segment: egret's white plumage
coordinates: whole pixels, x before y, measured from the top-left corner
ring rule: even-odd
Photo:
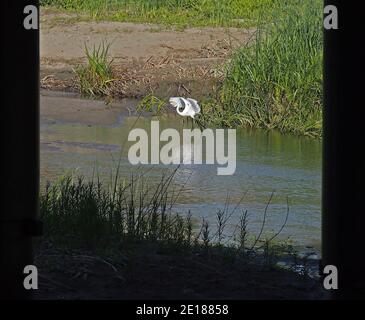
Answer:
[[[193,99],[189,98],[176,97],[172,97],[169,101],[172,106],[176,108],[177,113],[182,116],[189,116],[194,119],[195,115],[200,113],[201,109],[197,101]]]

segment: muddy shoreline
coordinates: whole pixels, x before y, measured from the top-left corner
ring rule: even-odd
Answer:
[[[126,98],[106,104],[104,100],[92,100],[92,104],[89,99],[83,98],[80,94],[72,92],[67,92],[47,90],[42,89],[40,96],[40,119],[42,124],[73,123],[89,125],[114,126],[121,122],[123,117],[135,114],[136,106],[139,100]]]
[[[182,30],[174,30],[163,28],[159,25],[112,22],[65,22],[71,15],[50,12],[46,10],[41,16],[41,88],[51,90],[77,92],[77,82],[75,77],[74,68],[85,62],[84,46],[98,46],[103,40],[111,44],[110,54],[114,61],[114,71],[118,86],[112,95],[119,98],[130,97],[141,97],[151,94],[161,97],[166,97],[176,95],[189,95],[199,98],[212,93],[222,78],[221,66],[228,60],[234,49],[248,42],[254,31],[234,28],[193,28]]]

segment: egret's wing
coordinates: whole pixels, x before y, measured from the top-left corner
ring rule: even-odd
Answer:
[[[172,106],[176,108],[178,107],[180,103],[180,99],[176,97],[171,97],[169,100],[169,102]]]
[[[195,113],[198,113],[196,114],[200,113],[201,109],[197,101],[197,100],[189,98],[187,100],[190,102],[193,109]]]
[[[176,108],[180,108],[184,106],[185,104],[182,98],[178,97],[171,97],[169,100],[169,102],[172,106]]]

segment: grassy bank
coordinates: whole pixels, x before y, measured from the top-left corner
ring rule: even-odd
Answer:
[[[41,5],[65,10],[69,12],[82,14],[89,19],[155,23],[185,27],[188,26],[226,26],[243,27],[254,26],[261,13],[270,9],[274,6],[275,0],[228,0],[224,1],[216,0],[116,0],[41,0]]]
[[[289,210],[285,213],[286,219],[281,229],[275,234],[265,234],[265,219],[272,197],[271,197],[263,214],[263,223],[261,231],[258,235],[250,234],[248,230],[248,212],[241,212],[240,206],[244,198],[244,194],[240,202],[232,208],[227,205],[223,208],[217,209],[215,222],[194,220],[191,213],[184,215],[177,214],[175,210],[175,204],[184,191],[184,186],[177,186],[174,180],[177,169],[162,177],[157,185],[149,185],[143,176],[133,177],[129,180],[119,179],[112,184],[106,186],[97,179],[88,181],[81,177],[76,178],[70,175],[62,177],[52,185],[48,184],[40,199],[40,208],[41,218],[45,224],[45,238],[53,242],[70,247],[89,249],[102,252],[106,248],[119,250],[121,244],[127,244],[145,241],[158,244],[163,247],[185,250],[202,249],[209,250],[213,248],[228,247],[239,256],[248,256],[259,250],[263,251],[267,264],[279,248],[284,248],[283,244],[275,240],[284,227],[288,218]],[[240,215],[239,222],[235,227],[233,232],[228,232],[227,228],[233,215]]]
[[[50,0],[42,2],[71,12],[86,13],[98,19],[113,19],[121,21],[133,21],[154,22],[171,25],[234,25],[242,22],[240,17],[249,15],[257,30],[248,43],[231,54],[224,67],[218,66],[218,77],[214,92],[207,92],[207,99],[202,101],[202,115],[197,121],[203,126],[232,127],[249,126],[318,138],[322,137],[322,2],[318,0],[310,1],[246,1],[242,0],[220,1],[209,0],[205,1],[182,0],[168,1],[141,1],[137,2],[121,1],[83,1]],[[114,74],[112,68],[112,59],[108,58],[107,46],[86,50],[88,65],[76,69],[80,90],[83,94],[95,97],[109,95],[118,97],[120,90],[118,86],[118,74]],[[150,104],[160,103],[162,96],[151,100],[147,108],[153,110]]]
[[[250,126],[268,129],[278,129],[283,132],[287,132],[314,137],[320,137],[322,133],[322,21],[321,1],[292,1],[282,7],[277,13],[275,21],[260,27],[251,43],[236,52],[227,67],[226,75],[221,88],[215,99],[206,104],[204,110],[208,116],[202,118],[204,123],[230,127],[241,126]]]
[[[232,214],[240,215],[239,211],[225,208],[216,212],[216,222],[196,221],[190,215],[177,215],[174,211],[174,204],[183,190],[174,183],[175,171],[163,177],[157,185],[149,186],[142,177],[125,180],[106,186],[97,180],[92,181],[66,176],[46,188],[40,199],[40,210],[45,230],[43,237],[36,247],[36,262],[40,275],[40,288],[36,297],[48,299],[94,299],[98,298],[127,299],[137,298],[180,299],[200,299],[204,298],[221,299],[255,299],[274,298],[299,299],[322,298],[323,294],[317,281],[308,278],[304,267],[301,275],[296,272],[298,263],[305,266],[297,257],[295,250],[289,245],[275,240],[277,234],[265,235],[265,221],[259,234],[252,236],[248,230],[247,212],[243,212],[233,234],[227,234],[226,229]],[[286,269],[275,267],[277,259],[285,254],[290,260]],[[264,221],[268,209],[263,214]]]

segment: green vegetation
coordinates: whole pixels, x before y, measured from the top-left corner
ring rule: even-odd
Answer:
[[[87,64],[78,66],[75,70],[78,80],[79,89],[82,94],[93,97],[100,96],[106,96],[110,94],[110,89],[113,81],[114,81],[113,77],[112,66],[113,60],[109,58],[108,54],[110,45],[104,42],[98,47],[93,47],[91,51],[85,44],[85,53],[87,60]]]
[[[184,27],[189,26],[228,26],[243,27],[254,26],[261,12],[269,10],[273,6],[276,1],[272,0],[176,0],[67,0],[41,0],[41,5],[54,7],[71,12],[83,14],[92,19],[101,20],[110,20],[136,22],[144,22],[180,26]]]
[[[43,5],[52,5],[66,10],[90,13],[93,17],[102,19],[109,18],[120,20],[154,22],[178,25],[236,25],[240,19],[253,22],[257,28],[251,40],[246,45],[235,52],[224,68],[225,76],[223,81],[214,96],[202,102],[202,115],[196,121],[202,126],[234,127],[247,126],[278,130],[282,132],[318,138],[322,136],[322,2],[318,0],[310,1],[293,0],[289,1],[260,1],[238,0],[222,1],[208,0],[204,1],[190,0],[158,1],[146,0],[137,2],[131,1],[105,1],[91,0],[87,1],[50,0],[43,1]],[[90,52],[86,50],[89,65],[76,70],[80,80],[80,89],[82,93],[93,96],[101,96],[110,94],[110,85],[112,81],[111,63],[107,59],[108,45]],[[149,95],[141,104],[142,108],[162,110],[162,100]]]
[[[40,292],[40,297],[71,299],[109,298],[120,299],[142,298],[159,299],[207,297],[216,298],[245,298],[273,296],[282,298],[283,294],[291,298],[301,296],[303,292],[314,292],[317,296],[321,292],[316,281],[309,278],[311,270],[288,242],[277,242],[274,235],[264,235],[266,208],[261,230],[256,237],[249,236],[247,215],[245,211],[231,237],[225,230],[231,216],[240,212],[228,210],[228,205],[216,213],[216,221],[203,221],[200,225],[190,213],[185,216],[172,213],[173,206],[181,191],[172,180],[176,171],[163,177],[157,185],[149,186],[143,176],[111,185],[106,190],[99,180],[92,181],[66,176],[46,188],[40,199],[40,211],[44,226],[44,235],[37,243],[35,261],[42,274]]]
[[[137,112],[144,112],[142,111],[148,112],[152,112],[155,114],[160,114],[166,105],[165,101],[151,94],[149,94],[141,100],[137,107]]]
[[[277,19],[271,24],[264,25],[256,32],[254,41],[237,51],[228,65],[225,79],[216,98],[206,103],[204,107],[205,115],[201,118],[202,123],[228,127],[243,126],[251,126],[269,129],[278,129],[283,132],[287,132],[314,137],[320,137],[322,130],[322,61],[321,2],[316,0],[308,2],[292,1],[290,5],[286,4],[277,15]]]
[[[130,181],[122,180],[113,183],[107,188],[98,180],[85,181],[82,177],[74,178],[70,175],[62,177],[52,185],[48,184],[45,191],[40,198],[40,213],[45,226],[44,238],[59,246],[89,250],[102,254],[110,253],[115,254],[120,251],[121,246],[128,247],[136,243],[144,242],[158,245],[161,249],[190,251],[195,250],[222,250],[241,257],[248,257],[254,255],[260,250],[266,263],[274,262],[273,256],[289,248],[281,242],[275,240],[285,226],[289,213],[288,209],[282,228],[275,234],[264,234],[265,220],[272,197],[270,199],[265,210],[261,232],[256,236],[250,235],[248,231],[248,212],[243,212],[233,233],[228,235],[226,229],[233,214],[239,214],[238,209],[239,204],[232,209],[227,205],[216,213],[216,222],[200,221],[194,221],[191,214],[181,215],[174,213],[174,205],[183,191],[183,187],[177,187],[173,180],[178,169],[162,177],[159,183],[153,186],[148,185],[143,177],[132,177]]]

